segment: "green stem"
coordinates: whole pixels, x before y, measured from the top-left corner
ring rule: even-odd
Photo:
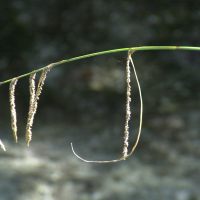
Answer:
[[[52,67],[55,66],[65,63],[90,57],[106,54],[120,52],[125,51],[129,51],[129,49],[132,53],[132,51],[149,50],[189,50],[200,51],[200,47],[181,46],[142,46],[144,47],[139,47],[127,48],[117,49],[105,51],[89,54],[64,60],[54,63],[51,64]],[[19,76],[11,79],[5,80],[7,81],[0,82],[0,85],[10,82],[15,78],[19,79],[25,77],[34,73],[36,73],[45,69],[49,66],[49,65],[47,66],[33,71]]]

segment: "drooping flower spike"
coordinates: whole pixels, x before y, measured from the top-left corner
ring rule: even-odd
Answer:
[[[139,141],[140,136],[141,132],[142,122],[143,110],[143,106],[142,95],[140,86],[136,71],[133,61],[131,57],[131,56],[134,51],[135,50],[129,50],[128,53],[126,67],[127,86],[127,90],[126,95],[127,99],[126,106],[126,120],[125,124],[124,141],[123,155],[122,157],[115,160],[103,161],[92,161],[83,159],[83,158],[76,154],[76,153],[74,150],[72,142],[71,145],[72,150],[76,157],[86,162],[99,163],[106,163],[117,162],[123,160],[124,160],[131,155],[134,151]],[[134,72],[138,87],[140,99],[140,120],[138,133],[136,141],[130,153],[128,155],[128,146],[129,130],[129,126],[128,124],[131,117],[130,105],[131,99],[130,94],[131,96],[131,88],[130,81],[131,83],[130,74],[130,61],[132,65]]]

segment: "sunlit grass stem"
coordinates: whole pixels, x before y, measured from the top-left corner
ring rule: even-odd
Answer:
[[[200,51],[200,47],[181,46],[180,46],[144,46],[140,47],[134,47],[118,49],[111,50],[94,53],[85,55],[72,58],[64,60],[54,63],[50,64],[52,65],[52,67],[69,62],[75,61],[78,60],[95,56],[102,55],[106,54],[119,52],[128,51],[130,50],[130,52],[138,51],[151,50],[185,50]],[[2,82],[0,82],[0,85],[10,82],[15,78],[19,79],[30,75],[34,73],[36,73],[45,69],[48,68],[49,64],[48,66],[33,71],[19,76],[17,77],[12,78]]]

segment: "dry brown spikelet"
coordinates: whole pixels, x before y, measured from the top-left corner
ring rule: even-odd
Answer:
[[[125,128],[124,137],[124,141],[123,156],[126,157],[128,152],[128,146],[129,130],[129,126],[128,124],[131,117],[131,112],[130,108],[131,96],[130,98],[131,92],[131,88],[130,81],[131,83],[130,74],[131,74],[130,69],[129,62],[130,64],[130,59],[131,55],[129,54],[128,53],[126,68],[127,85],[127,91],[126,95],[127,99],[126,106],[126,117]]]
[[[16,114],[15,101],[15,87],[18,80],[19,79],[15,78],[11,81],[9,91],[10,89],[10,102],[11,118],[11,126],[12,128],[15,141],[17,142],[18,138],[17,137],[17,118]]]
[[[30,74],[29,83],[30,99],[30,103],[28,116],[26,130],[26,138],[27,146],[29,146],[29,143],[28,143],[31,139],[32,135],[31,128],[33,123],[34,117],[35,111],[36,113],[35,102],[34,104],[35,98],[35,79],[36,73],[35,73],[31,75]]]
[[[45,78],[46,80],[46,75],[50,70],[53,66],[53,64],[51,64],[45,69],[44,69],[41,75],[39,80],[37,90],[35,94],[35,83],[34,78],[35,80],[35,74],[31,75],[29,80],[30,86],[30,105],[29,110],[27,123],[26,130],[26,139],[27,147],[28,147],[30,142],[32,138],[32,127],[34,119],[34,117],[36,113],[38,103],[37,101],[39,98],[40,93],[41,95],[42,88],[44,84]]]

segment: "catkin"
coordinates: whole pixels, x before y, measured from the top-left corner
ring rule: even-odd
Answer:
[[[15,78],[11,81],[10,86],[10,102],[11,118],[11,126],[12,128],[15,141],[17,142],[18,138],[17,137],[17,118],[16,114],[15,101],[15,87],[18,80],[19,79]]]
[[[27,147],[28,147],[30,142],[32,138],[32,127],[34,119],[34,117],[36,113],[38,102],[37,102],[39,99],[39,95],[41,94],[42,88],[44,84],[45,78],[46,80],[46,75],[50,70],[53,66],[53,64],[51,64],[47,67],[49,68],[44,69],[41,75],[39,80],[37,90],[35,94],[35,80],[34,82],[35,75],[31,75],[29,80],[30,88],[30,105],[29,110],[27,123],[26,130],[26,139]]]
[[[130,107],[131,97],[130,98],[131,92],[131,88],[130,81],[131,83],[130,75],[131,71],[130,73],[130,65],[129,67],[130,60],[130,56],[132,55],[128,54],[126,68],[127,84],[127,93],[126,97],[127,95],[126,110],[126,115],[125,130],[124,135],[125,133],[124,140],[123,157],[125,158],[127,156],[128,150],[128,146],[129,130],[129,125],[128,125],[131,115]]]
[[[36,73],[35,73],[31,75],[30,74],[29,83],[30,99],[29,111],[28,116],[26,130],[26,138],[27,146],[29,146],[29,143],[32,137],[32,135],[31,128],[33,123],[34,117],[34,115],[36,111],[37,107],[36,108],[37,104],[36,102],[35,104],[35,79]]]

